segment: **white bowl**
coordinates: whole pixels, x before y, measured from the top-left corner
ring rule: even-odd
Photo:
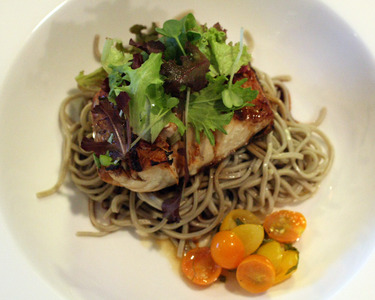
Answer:
[[[10,231],[35,269],[62,297],[70,299],[210,299],[218,296],[222,299],[237,299],[249,297],[232,283],[216,284],[206,289],[194,288],[184,281],[164,251],[160,251],[157,246],[139,238],[131,231],[123,231],[101,238],[85,238],[74,236],[77,231],[91,229],[87,211],[87,200],[68,183],[59,193],[46,199],[38,200],[35,196],[36,192],[50,186],[55,182],[59,168],[62,139],[59,132],[57,115],[60,102],[75,85],[74,77],[82,70],[91,71],[97,67],[92,54],[92,42],[95,34],[120,38],[125,41],[131,37],[127,28],[136,23],[150,25],[152,21],[162,22],[187,10],[193,10],[197,19],[210,25],[218,21],[228,30],[230,39],[238,40],[240,26],[250,31],[255,41],[254,65],[272,75],[290,74],[294,80],[289,84],[292,95],[294,117],[303,122],[312,121],[323,106],[327,107],[328,115],[321,128],[331,138],[336,150],[335,164],[316,195],[307,202],[292,208],[305,213],[309,225],[298,247],[301,252],[299,269],[290,280],[273,288],[258,298],[293,299],[321,299],[332,295],[343,286],[360,267],[373,249],[375,238],[373,212],[375,208],[372,189],[373,182],[375,115],[375,68],[373,58],[350,28],[325,6],[316,1],[188,1],[86,1],[67,1],[39,26],[24,45],[6,77],[1,94],[0,126],[1,130],[0,159],[0,207]]]

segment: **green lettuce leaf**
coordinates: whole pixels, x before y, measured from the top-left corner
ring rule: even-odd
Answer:
[[[116,98],[120,93],[125,91],[126,81],[125,76],[126,78],[126,72],[130,67],[131,63],[129,61],[129,63],[119,66],[113,66],[112,72],[108,75],[109,84],[110,90],[108,97],[109,101],[110,101],[115,104],[116,104]]]
[[[172,108],[178,105],[178,99],[165,93],[163,86],[164,82],[161,77],[160,72],[162,61],[162,53],[151,53],[148,59],[138,69],[132,69],[129,62],[121,66],[114,67],[109,76],[109,83],[110,89],[109,96],[109,100],[114,103],[117,96],[122,92],[126,92],[131,98],[129,105],[130,125],[133,131],[138,137],[134,143],[138,142],[141,138],[152,144],[166,124],[173,121],[182,135],[185,130],[184,124],[171,112]]]
[[[96,92],[100,90],[101,86],[102,83],[107,76],[107,72],[101,67],[90,73],[85,75],[83,70],[75,78],[76,81],[79,87],[82,89]]]
[[[210,38],[209,43],[211,47],[212,57],[212,65],[214,69],[218,74],[223,75],[230,75],[236,58],[240,50],[240,46],[238,42],[235,45],[223,43],[217,43],[214,39]],[[234,74],[239,70],[241,66],[246,65],[250,62],[250,53],[249,55],[245,48],[241,56],[238,64],[234,68]]]
[[[210,61],[211,66],[210,67],[211,75],[213,76],[222,75],[226,76],[231,74],[233,66],[235,62],[236,58],[240,51],[240,43],[233,44],[233,43],[226,43],[226,33],[213,27],[211,27],[202,33],[202,38],[196,43],[201,52],[205,54]],[[249,64],[251,59],[251,55],[247,51],[246,46],[243,46],[242,54],[237,64],[234,68],[234,74],[239,70],[241,66]]]
[[[150,132],[143,132],[149,126],[150,122],[151,103],[149,101],[146,94],[147,87],[153,84],[163,84],[160,74],[160,69],[162,62],[162,53],[151,53],[147,61],[142,64],[142,66],[136,69],[131,69],[130,66],[127,66],[125,79],[131,83],[129,85],[124,87],[123,90],[128,93],[131,98],[129,104],[130,124],[133,130],[133,132],[144,139],[149,142],[151,141],[151,136]]]
[[[153,143],[158,136],[162,130],[167,124],[171,122],[175,123],[178,127],[180,134],[183,134],[185,130],[185,127],[182,121],[175,116],[171,109],[177,106],[179,102],[178,98],[172,97],[164,93],[163,87],[161,84],[157,85],[153,84],[147,88],[147,97],[149,101],[151,106],[150,117],[150,125],[149,123],[151,138],[151,143]]]
[[[121,41],[117,39],[113,39],[107,38],[104,45],[101,57],[101,62],[102,66],[107,73],[110,74],[114,66],[120,66],[125,64],[132,60],[133,56],[132,54],[128,53],[126,49],[124,47]]]

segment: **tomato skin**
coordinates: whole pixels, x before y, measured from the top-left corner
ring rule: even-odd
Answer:
[[[246,257],[239,265],[236,272],[236,277],[239,284],[243,288],[251,293],[260,293],[264,292],[274,285],[276,274],[274,267],[268,258],[264,256],[256,254],[251,255]]]
[[[256,215],[251,212],[247,210],[241,209],[234,209],[227,214],[222,223],[220,227],[220,231],[228,230],[232,230],[233,229],[240,224],[254,224],[261,225],[261,221],[260,220]]]
[[[191,281],[196,284],[201,285],[207,285],[211,284],[217,280],[221,273],[222,268],[213,261],[209,247],[198,247],[191,250],[182,258],[181,267],[183,274]]]
[[[210,248],[212,257],[215,262],[222,267],[226,269],[235,269],[243,259],[245,255],[245,248],[241,240],[234,232],[230,231],[220,231],[215,234],[211,242]]]
[[[297,241],[304,231],[306,227],[306,219],[301,213],[287,210],[281,210],[268,215],[265,219],[263,226],[269,237],[281,243],[285,243],[289,244]]]

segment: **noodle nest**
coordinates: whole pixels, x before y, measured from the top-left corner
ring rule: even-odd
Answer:
[[[301,202],[311,197],[316,191],[332,165],[334,153],[333,148],[327,136],[318,128],[324,117],[324,109],[316,122],[309,124],[297,122],[291,115],[289,93],[285,83],[287,77],[270,78],[267,74],[257,70],[257,74],[267,97],[270,101],[275,117],[273,130],[268,134],[251,140],[249,144],[241,148],[218,164],[191,177],[180,205],[180,223],[170,223],[164,218],[161,207],[164,200],[173,197],[173,188],[151,193],[138,193],[103,182],[98,175],[92,154],[81,149],[80,144],[84,136],[92,137],[91,114],[93,91],[82,91],[65,99],[61,105],[59,114],[64,140],[63,157],[58,181],[54,187],[38,194],[39,198],[57,192],[69,172],[76,187],[88,197],[89,214],[91,222],[98,232],[79,232],[78,235],[101,236],[128,227],[134,228],[140,233],[160,239],[170,239],[177,248],[177,254],[180,258],[185,250],[195,247],[197,240],[208,241],[226,213],[235,208],[240,208],[264,215],[271,212],[274,208],[288,204]],[[75,118],[73,112],[78,106],[79,116]]]

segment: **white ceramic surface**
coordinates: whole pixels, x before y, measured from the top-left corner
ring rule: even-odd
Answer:
[[[0,96],[0,126],[1,130],[0,159],[0,212],[4,236],[20,255],[16,263],[5,262],[8,268],[23,262],[30,268],[31,280],[41,280],[41,297],[71,299],[189,299],[209,299],[219,296],[223,299],[239,299],[248,297],[231,285],[217,285],[205,290],[191,288],[179,277],[167,257],[156,248],[128,232],[121,232],[101,239],[79,238],[75,236],[75,231],[90,229],[84,197],[69,186],[63,188],[60,194],[43,200],[36,199],[35,192],[53,184],[58,172],[61,144],[57,120],[57,111],[60,101],[75,85],[73,78],[82,69],[89,71],[96,67],[91,51],[92,39],[95,33],[128,39],[127,27],[135,23],[149,24],[153,20],[162,21],[188,9],[193,9],[198,19],[211,24],[218,21],[228,29],[231,39],[236,40],[241,25],[250,30],[255,40],[254,64],[272,75],[289,74],[294,78],[290,86],[292,94],[294,115],[302,121],[311,121],[323,105],[328,108],[328,116],[321,128],[331,137],[336,149],[335,165],[315,197],[297,208],[308,217],[309,226],[300,244],[301,261],[299,270],[292,279],[256,298],[263,299],[318,299],[327,298],[338,292],[362,266],[372,251],[375,240],[373,212],[375,207],[371,190],[374,146],[375,114],[375,71],[374,56],[365,47],[357,33],[324,4],[316,1],[204,1],[175,1],[167,5],[166,1],[133,1],[67,1],[46,18],[26,40],[20,41],[13,60],[5,74]],[[32,290],[33,282],[28,281],[23,288]],[[19,294],[20,299],[29,293]],[[8,276],[1,270],[1,277]]]

